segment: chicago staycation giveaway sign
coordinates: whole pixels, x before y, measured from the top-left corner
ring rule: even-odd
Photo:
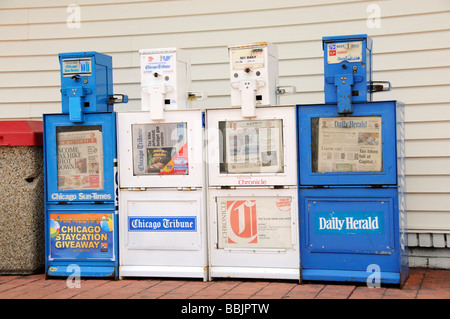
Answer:
[[[101,213],[51,213],[49,225],[50,229],[50,259],[64,259],[85,258],[114,259],[114,214],[103,212]]]

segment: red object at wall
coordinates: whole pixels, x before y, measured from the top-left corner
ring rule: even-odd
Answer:
[[[0,146],[4,146],[9,145],[9,146],[28,145],[43,145],[43,126],[42,121],[30,121],[24,120],[22,121],[0,121]]]

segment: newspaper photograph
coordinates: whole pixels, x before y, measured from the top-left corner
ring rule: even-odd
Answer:
[[[73,131],[75,130],[57,132],[57,178],[59,190],[74,189],[86,189],[99,190],[103,189],[103,154],[102,133],[100,129],[87,130]]]
[[[278,173],[283,172],[284,168],[283,161],[283,145],[282,128],[283,126],[281,118],[276,120],[264,120],[232,121],[224,122],[225,127],[223,132],[224,146],[224,165],[225,173]]]
[[[189,174],[187,135],[187,123],[168,123],[166,124],[136,124],[132,125],[133,169],[135,175],[185,175]]]
[[[255,197],[217,197],[218,223],[218,248],[246,248],[287,249],[292,248],[292,228],[291,211],[292,197]]]
[[[382,124],[380,116],[371,116],[369,117],[341,117],[319,118],[318,151],[318,172],[377,172],[382,171]]]

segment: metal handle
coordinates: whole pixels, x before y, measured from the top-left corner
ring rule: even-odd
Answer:
[[[116,94],[109,96],[109,98],[107,103],[109,104],[122,103],[127,103],[128,101],[128,96],[123,94]]]
[[[372,81],[370,85],[370,90],[373,94],[375,92],[386,91],[390,91],[391,89],[391,83],[387,81]],[[386,89],[384,85],[385,84],[387,84],[388,85]]]

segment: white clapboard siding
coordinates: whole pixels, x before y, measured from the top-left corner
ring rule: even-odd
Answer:
[[[230,105],[230,91],[228,45],[265,41],[275,43],[278,49],[280,85],[295,85],[298,93],[280,97],[281,104],[316,104],[324,102],[323,85],[323,52],[321,38],[325,36],[368,33],[373,39],[373,80],[391,81],[392,91],[374,94],[374,101],[399,100],[406,104],[405,118],[408,228],[411,232],[450,232],[450,76],[450,0],[282,0],[233,0],[221,1],[199,0],[0,0],[0,120],[21,119],[41,119],[43,113],[57,113],[61,112],[58,52],[96,51],[111,55],[113,59],[114,92],[129,95],[129,103],[115,105],[115,111],[140,110],[140,92],[139,49],[151,48],[178,47],[190,52],[192,67],[192,90],[206,92],[208,99],[194,102],[194,107],[209,108],[226,107]],[[67,24],[75,2],[81,12],[80,28],[72,28]],[[380,28],[369,28],[368,21],[374,6],[381,11]]]

